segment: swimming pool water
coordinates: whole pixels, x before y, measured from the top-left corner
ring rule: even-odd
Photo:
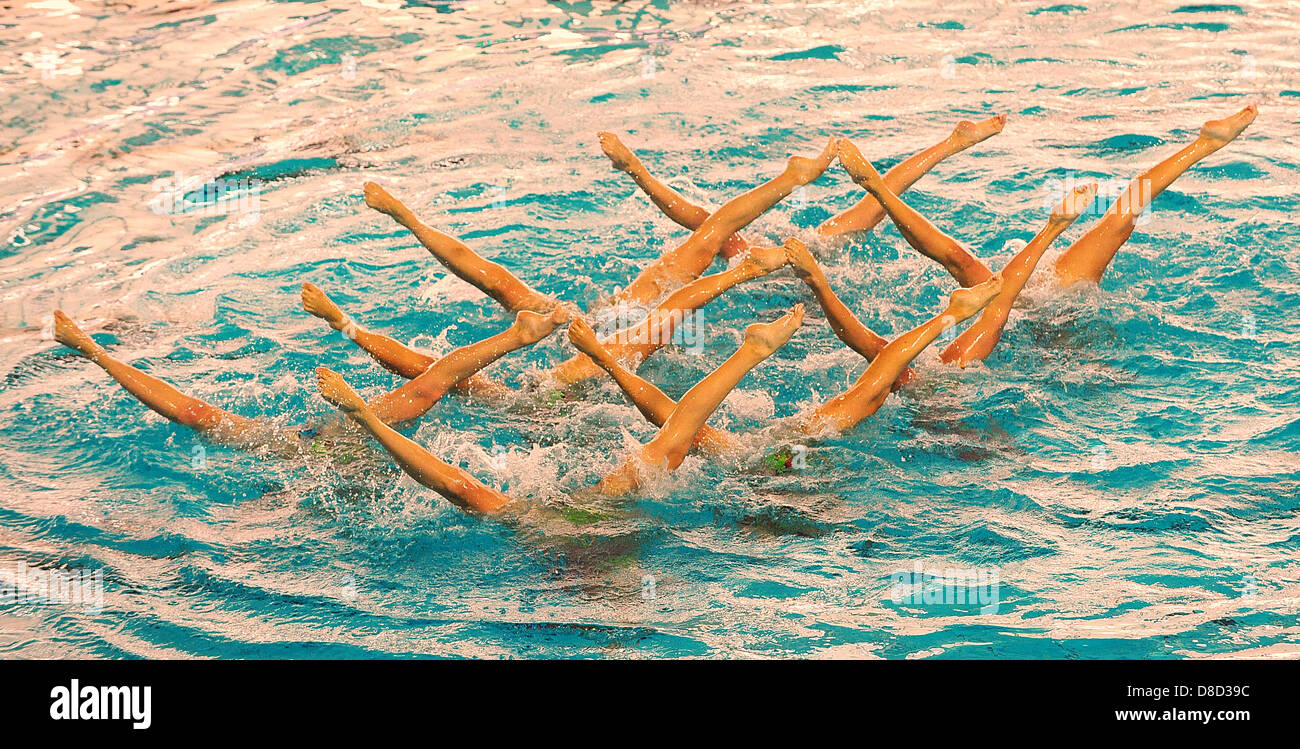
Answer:
[[[156,9],[51,0],[11,11],[0,29],[5,117],[0,118],[0,310],[0,567],[104,570],[104,606],[0,604],[0,653],[7,657],[1093,657],[1280,656],[1297,654],[1300,447],[1297,210],[1295,15],[1283,4],[862,3],[778,4],[403,2],[172,3]],[[1073,177],[1124,181],[1252,100],[1262,107],[1256,124],[1161,195],[1102,283],[1058,292],[1036,278],[988,364],[958,371],[922,355],[917,380],[855,431],[809,445],[801,468],[775,472],[760,460],[773,445],[754,436],[749,457],[732,464],[697,457],[559,545],[460,512],[367,448],[357,460],[280,462],[207,444],[146,410],[98,369],[43,337],[44,318],[59,305],[123,359],[241,414],[309,424],[333,416],[314,391],[313,367],[330,365],[371,396],[400,382],[298,307],[297,284],[313,280],[369,327],[438,353],[500,331],[509,321],[495,304],[444,271],[407,233],[361,203],[361,182],[379,180],[434,226],[455,234],[543,291],[590,306],[684,236],[599,154],[596,130],[618,131],[657,175],[712,206],[779,172],[786,155],[814,153],[831,133],[851,137],[882,168],[945,136],[957,121],[1009,113],[1005,132],[945,162],[908,193],[909,202],[998,268],[1044,222],[1050,188]],[[412,432],[434,452],[517,496],[548,504],[593,481],[654,430],[602,379],[577,400],[552,402],[524,393],[508,409],[449,395]],[[787,270],[736,288],[704,310],[705,346],[660,351],[640,371],[676,397],[730,353],[744,325],[807,301],[808,321],[788,345],[741,382],[711,423],[748,434],[843,390],[864,368]],[[891,337],[936,313],[954,282],[886,225],[851,240],[816,240],[811,228],[861,195],[839,166],[755,223],[747,237],[808,240],[841,296],[872,329]],[[997,572],[997,607],[895,602],[895,576],[919,568]],[[233,185],[246,201],[216,216],[153,210],[178,175]],[[518,383],[568,355],[563,333],[494,365],[492,375]]]

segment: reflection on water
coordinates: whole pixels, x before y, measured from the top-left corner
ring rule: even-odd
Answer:
[[[791,7],[661,3],[520,7],[495,2],[179,2],[108,6],[61,0],[17,8],[0,34],[5,117],[0,120],[0,569],[103,570],[103,611],[62,604],[0,604],[0,652],[10,656],[645,656],[1130,657],[1293,652],[1296,629],[1297,360],[1294,137],[1298,83],[1287,61],[1297,22],[1283,4],[1113,6],[899,2]],[[433,226],[456,234],[542,291],[591,307],[683,235],[600,156],[595,131],[622,132],[656,175],[711,206],[776,173],[787,154],[815,152],[828,133],[847,135],[883,167],[944,137],[958,119],[1010,114],[1004,133],[944,163],[908,194],[913,205],[997,266],[1043,222],[1048,194],[1065,179],[1123,180],[1249,100],[1262,106],[1255,126],[1162,195],[1099,289],[1031,286],[995,357],[961,372],[923,356],[916,381],[853,433],[774,452],[768,425],[842,390],[863,368],[814,308],[793,342],[745,379],[712,422],[745,436],[748,456],[729,463],[695,457],[626,501],[590,506],[567,499],[653,432],[608,381],[594,382],[569,401],[526,390],[504,405],[448,396],[412,433],[438,455],[529,501],[544,520],[524,530],[467,517],[369,451],[279,462],[206,444],[141,408],[97,369],[48,341],[48,313],[60,305],[118,355],[207,400],[290,426],[332,418],[313,390],[312,368],[327,363],[371,395],[398,382],[298,307],[298,283],[313,280],[368,326],[437,353],[500,331],[507,320],[494,304],[443,271],[403,232],[362,205],[360,183],[373,178],[403,197]],[[810,228],[861,194],[838,167],[758,221],[747,236],[808,239],[844,300],[874,329],[890,336],[933,314],[952,282],[887,227],[852,241],[814,241]],[[735,288],[701,314],[702,345],[658,352],[640,372],[676,397],[733,349],[741,326],[807,299],[786,272]],[[997,606],[925,601],[924,591],[963,591],[928,570],[997,574]],[[519,384],[568,355],[562,335],[494,365],[493,376]]]

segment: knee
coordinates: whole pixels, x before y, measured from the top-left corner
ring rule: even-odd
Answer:
[[[433,403],[440,399],[446,392],[448,388],[446,384],[440,381],[432,381],[428,382],[417,382],[414,387],[412,394],[417,401],[428,403]]]

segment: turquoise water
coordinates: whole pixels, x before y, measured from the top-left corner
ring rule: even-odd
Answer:
[[[989,657],[1124,658],[1296,654],[1299,532],[1298,302],[1295,16],[1282,4],[1092,6],[1034,3],[782,5],[412,3],[175,3],[156,10],[59,1],[12,12],[1,27],[5,116],[0,119],[0,301],[0,568],[103,570],[103,610],[63,603],[0,605],[0,653],[7,657]],[[943,137],[958,119],[1010,114],[1004,133],[942,164],[908,194],[910,202],[997,267],[1044,222],[1049,186],[1067,178],[1127,179],[1193,138],[1200,124],[1254,101],[1262,108],[1256,124],[1161,195],[1102,283],[1061,292],[1034,282],[988,365],[956,371],[923,354],[917,380],[851,433],[808,445],[804,467],[778,474],[763,468],[764,426],[842,391],[863,369],[788,270],[735,289],[705,310],[703,351],[662,350],[640,372],[676,397],[731,352],[743,325],[809,301],[809,319],[789,345],[745,379],[711,422],[752,437],[748,456],[729,463],[694,457],[629,500],[620,516],[583,526],[558,545],[465,514],[406,479],[373,449],[351,462],[282,462],[210,445],[146,410],[91,364],[42,337],[43,318],[59,305],[120,357],[232,411],[298,425],[330,418],[310,373],[326,363],[371,396],[400,382],[298,307],[297,284],[315,281],[367,326],[437,353],[488,336],[509,323],[497,306],[441,269],[411,237],[361,203],[361,182],[379,180],[434,225],[455,234],[542,290],[590,307],[684,236],[600,156],[595,131],[621,132],[655,173],[711,206],[777,173],[788,154],[815,152],[830,133],[848,136],[883,167]],[[503,408],[449,395],[420,422],[413,438],[515,496],[550,505],[597,478],[653,429],[602,379],[575,401],[541,404],[528,392]],[[847,241],[816,240],[811,228],[861,194],[838,166],[749,228],[749,238],[804,237],[823,261],[838,293],[873,330],[894,336],[936,313],[953,281],[910,249],[891,225]],[[895,577],[919,568],[997,573],[997,606],[895,602]],[[175,172],[258,189],[258,206],[206,217],[150,209]],[[569,351],[561,334],[493,366],[492,376],[521,384]]]

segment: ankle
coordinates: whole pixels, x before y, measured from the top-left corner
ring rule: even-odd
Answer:
[[[820,268],[813,269],[815,270],[798,272],[799,277],[815,294],[819,294],[828,290],[829,286],[828,280]]]
[[[422,226],[414,213],[403,204],[399,203],[388,208],[385,212],[400,225],[409,230],[415,231]]]
[[[935,147],[940,159],[946,159],[959,153],[974,145],[974,141],[968,136],[964,136],[959,131],[955,131],[937,145]]]
[[[343,411],[345,414],[360,426],[368,430],[372,430],[377,426],[386,425],[368,404],[363,403],[352,409]]]
[[[1202,133],[1188,146],[1187,151],[1192,158],[1192,164],[1214,153],[1228,145],[1232,141],[1223,140],[1213,136]]]

